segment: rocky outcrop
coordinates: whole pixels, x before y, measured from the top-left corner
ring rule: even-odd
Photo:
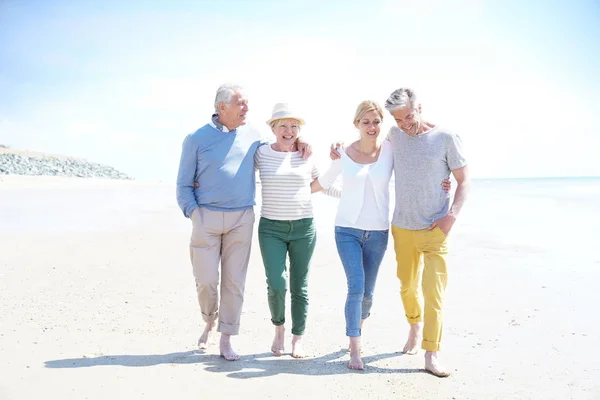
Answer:
[[[91,162],[82,159],[42,154],[30,155],[25,152],[8,151],[6,146],[2,146],[0,154],[0,175],[33,175],[56,176],[91,178],[93,177],[111,179],[133,179],[121,172],[109,166]]]

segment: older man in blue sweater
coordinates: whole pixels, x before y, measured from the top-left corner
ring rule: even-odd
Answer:
[[[220,334],[220,354],[227,360],[238,360],[239,356],[231,347],[230,335],[238,335],[247,270],[250,255],[254,221],[255,189],[254,154],[258,147],[266,143],[255,129],[245,127],[248,101],[242,88],[236,85],[222,85],[217,91],[215,102],[215,113],[207,124],[185,138],[183,145],[177,181],[177,201],[184,215],[192,220],[193,226],[190,245],[190,254],[201,313],[206,326],[198,342],[199,349],[206,349],[209,337],[216,323]],[[301,144],[306,156],[310,151],[310,146]],[[220,300],[219,295],[219,262],[221,266]]]

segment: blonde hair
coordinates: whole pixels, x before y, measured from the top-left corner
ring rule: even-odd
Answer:
[[[276,128],[275,127],[279,122],[288,120],[295,121],[297,122],[299,129],[301,129],[303,124],[302,123],[301,121],[294,118],[279,118],[281,119],[276,119],[270,122],[269,124],[272,129]]]
[[[372,111],[376,111],[379,115],[383,121],[383,110],[381,106],[377,103],[373,101],[367,100],[360,103],[357,108],[355,113],[354,120],[355,123],[359,121],[363,118],[365,114]]]

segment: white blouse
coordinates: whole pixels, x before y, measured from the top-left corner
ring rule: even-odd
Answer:
[[[346,154],[345,150],[341,152],[341,158],[332,162],[328,170],[317,179],[324,190],[330,188],[341,173],[342,177],[342,192],[335,222],[336,226],[349,227],[364,230],[389,230],[389,188],[391,176],[393,169],[393,155],[390,142],[383,140],[379,156],[373,164],[360,164],[355,162]]]

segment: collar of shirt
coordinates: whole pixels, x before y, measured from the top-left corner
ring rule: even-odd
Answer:
[[[223,132],[230,132],[227,127],[226,127],[219,122],[218,119],[218,114],[213,114],[209,123],[211,126]]]

